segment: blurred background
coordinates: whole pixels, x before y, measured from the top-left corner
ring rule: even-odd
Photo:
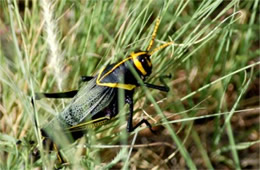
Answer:
[[[177,0],[158,1],[94,0],[85,1],[69,0],[52,1],[48,0],[0,0],[0,144],[0,169],[36,168],[55,167],[56,158],[55,153],[44,151],[36,160],[33,153],[39,146],[39,135],[34,122],[35,117],[41,127],[47,123],[69,103],[69,99],[60,100],[44,99],[36,102],[35,113],[30,100],[35,92],[58,92],[79,89],[78,81],[82,75],[95,75],[103,66],[126,58],[131,52],[146,49],[150,41],[156,18],[160,17],[161,21],[153,48],[173,40],[175,44],[152,55],[153,71],[147,82],[160,85],[159,76],[172,74],[172,78],[165,80],[171,91],[166,93],[150,89],[148,94],[139,87],[134,94],[135,109],[134,124],[144,118],[148,119],[157,135],[152,134],[145,126],[130,134],[126,134],[126,122],[119,121],[127,118],[128,106],[110,123],[91,131],[75,144],[63,150],[63,154],[69,160],[71,168],[106,169],[119,169],[123,168],[136,169],[205,169],[259,169],[259,110],[259,66],[260,62],[259,35],[259,0],[251,0]],[[30,141],[36,141],[32,145]],[[16,143],[21,140],[21,144]]]

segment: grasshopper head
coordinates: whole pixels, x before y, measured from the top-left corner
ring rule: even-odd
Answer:
[[[150,55],[146,52],[139,52],[135,53],[132,53],[131,55],[133,58],[133,62],[135,67],[142,79],[144,79],[151,74],[152,70],[152,64],[150,59]]]

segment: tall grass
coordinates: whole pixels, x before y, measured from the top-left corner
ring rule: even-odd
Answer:
[[[178,169],[220,169],[224,168],[235,169],[259,169],[259,57],[259,35],[258,0],[202,1],[122,1],[53,1],[49,0],[35,1],[17,1],[7,0],[1,1],[0,20],[0,38],[1,42],[0,55],[0,130],[0,169],[29,169],[37,167],[53,168],[57,160],[55,152],[48,153],[41,148],[41,136],[36,124],[41,127],[62,110],[70,100],[58,100],[44,99],[36,102],[35,112],[30,101],[35,92],[56,92],[77,89],[80,75],[94,75],[105,65],[125,58],[133,51],[146,49],[150,40],[156,18],[160,17],[161,21],[153,48],[169,41],[174,41],[173,45],[152,55],[153,73],[147,81],[156,84],[160,84],[159,77],[171,74],[172,78],[166,80],[171,92],[165,93],[141,87],[135,91],[135,123],[146,117],[153,125],[158,135],[151,134],[145,126],[139,128],[130,134],[125,131],[128,107],[124,107],[117,117],[108,124],[89,132],[80,141],[61,151],[69,161],[71,168],[106,169],[128,168]],[[32,160],[34,150],[40,150],[40,155],[36,162]],[[31,139],[36,144],[30,145]],[[22,144],[16,144],[19,139]]]

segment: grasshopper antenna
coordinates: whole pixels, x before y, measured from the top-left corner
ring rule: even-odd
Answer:
[[[155,26],[153,31],[152,38],[147,49],[145,50],[148,51],[150,56],[156,52],[173,44],[175,43],[173,41],[169,42],[166,43],[158,47],[157,47],[150,52],[149,51],[150,51],[151,48],[154,43],[157,32],[160,22],[160,18],[157,18]]]
[[[154,54],[156,52],[169,46],[175,43],[172,41],[170,42],[168,42],[158,47],[157,47],[147,54],[151,55],[150,56]]]
[[[157,32],[160,22],[160,18],[157,18],[155,26],[153,31],[152,38],[147,49],[146,50],[146,51],[150,51],[151,48],[154,42]]]

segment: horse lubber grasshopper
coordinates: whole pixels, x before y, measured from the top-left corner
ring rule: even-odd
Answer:
[[[83,136],[86,132],[89,126],[97,127],[102,125],[116,116],[119,112],[119,100],[118,96],[119,90],[122,90],[124,94],[124,103],[129,105],[130,112],[127,124],[127,131],[131,132],[143,124],[147,125],[151,132],[154,132],[150,123],[145,119],[143,119],[135,125],[133,125],[133,121],[134,105],[133,96],[135,88],[141,86],[140,82],[138,81],[134,72],[138,75],[143,82],[143,85],[149,88],[156,89],[164,92],[168,92],[169,88],[163,80],[161,79],[163,86],[156,85],[145,82],[146,78],[152,73],[152,67],[151,56],[156,52],[174,43],[172,42],[168,42],[152,50],[150,49],[153,45],[159,25],[161,19],[157,19],[150,43],[145,51],[132,52],[128,57],[116,63],[107,65],[99,71],[99,73],[94,76],[81,76],[82,85],[78,90],[56,93],[35,93],[35,99],[38,100],[42,98],[73,98],[71,102],[55,117],[51,121],[41,128],[41,133],[45,140],[48,139],[55,143],[55,138],[58,138],[61,131],[69,141],[73,141]]]

